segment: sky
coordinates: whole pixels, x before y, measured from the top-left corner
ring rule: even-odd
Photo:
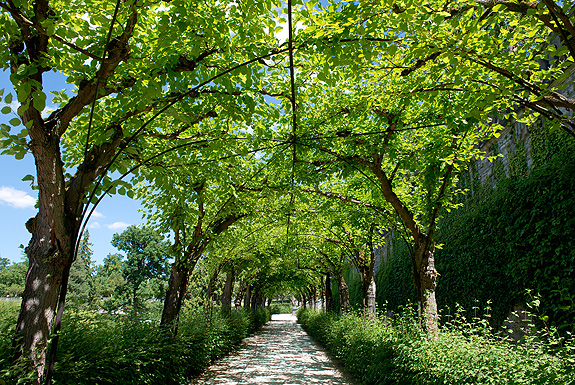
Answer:
[[[22,181],[23,177],[29,174],[36,176],[34,161],[32,154],[28,154],[20,161],[9,155],[0,155],[0,257],[7,258],[13,262],[19,262],[25,259],[21,245],[26,246],[30,240],[31,235],[25,228],[26,221],[35,216],[37,211],[34,207],[37,197],[37,191],[32,190],[29,181]],[[114,234],[122,231],[129,225],[143,224],[140,202],[121,195],[106,196],[98,206],[88,225],[93,253],[92,259],[99,265],[109,253],[119,252],[110,243]],[[62,74],[50,73],[46,75],[45,90],[60,90],[71,86],[65,83],[65,78]],[[7,93],[11,92],[15,96],[10,84],[8,71],[0,72],[0,89],[5,88],[0,105],[0,109],[6,106],[4,99]],[[17,107],[16,103],[12,102],[12,108],[13,112],[7,115],[0,113],[0,122],[9,125],[8,121],[16,116],[15,111]],[[22,127],[14,127],[11,131],[19,132]],[[47,109],[51,107],[50,101],[47,101]]]

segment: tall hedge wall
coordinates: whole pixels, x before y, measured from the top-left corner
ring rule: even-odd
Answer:
[[[559,132],[546,133],[544,128],[534,128],[531,137],[531,156],[535,165],[527,171],[524,147],[519,144],[509,160],[509,175],[505,174],[500,158],[493,164],[495,188],[489,183],[480,184],[477,177],[462,181],[463,187],[469,187],[469,192],[461,198],[462,208],[443,214],[436,240],[444,247],[436,252],[436,266],[439,273],[437,296],[443,315],[454,311],[457,303],[470,312],[475,312],[474,307],[482,308],[491,300],[493,324],[499,325],[516,303],[524,304],[539,296],[541,302],[536,310],[545,319],[563,329],[573,329],[575,309],[575,160],[575,141]],[[395,239],[392,253],[376,276],[378,304],[392,310],[415,299],[408,249],[401,239]]]

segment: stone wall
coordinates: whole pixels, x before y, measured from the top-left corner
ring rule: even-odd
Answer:
[[[497,122],[505,127],[500,133],[499,138],[493,138],[481,144],[481,150],[485,152],[485,156],[474,163],[473,167],[469,167],[468,172],[472,180],[476,177],[480,180],[483,185],[488,184],[495,185],[496,175],[496,162],[490,161],[489,158],[495,155],[500,155],[500,160],[503,166],[504,176],[509,177],[512,171],[514,157],[519,157],[525,164],[528,173],[534,165],[534,158],[532,154],[531,132],[530,127],[526,124],[513,121],[508,121],[503,119]],[[575,99],[575,64],[573,64],[567,69],[572,75],[565,83],[565,88],[559,92],[570,99]],[[529,111],[522,110],[518,113],[520,118],[526,113],[530,113]],[[561,108],[561,111],[572,117],[572,112]],[[536,124],[543,124],[540,118]],[[550,86],[557,86],[553,82]],[[476,171],[476,175],[472,174]]]

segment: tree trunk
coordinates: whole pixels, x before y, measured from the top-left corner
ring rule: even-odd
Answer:
[[[437,338],[438,328],[438,310],[436,298],[437,274],[434,263],[434,246],[432,241],[425,239],[415,248],[414,255],[414,278],[419,304],[419,313],[423,318],[425,325],[424,325],[429,337],[433,339]]]
[[[207,302],[211,304],[212,300],[212,296],[215,283],[219,275],[220,267],[218,267],[214,272],[208,284],[208,286],[206,292],[206,296]]]
[[[221,297],[222,307],[222,311],[225,313],[229,313],[231,310],[231,306],[233,291],[234,275],[234,271],[232,268],[231,272],[227,273],[224,287],[223,292]]]
[[[340,314],[348,313],[349,309],[349,290],[347,285],[343,277],[344,276],[338,276],[337,279],[340,298],[340,303],[341,305],[340,310]]]
[[[365,315],[369,315],[371,317],[375,316],[376,312],[376,287],[373,275],[373,270],[363,266],[359,269],[361,276],[361,282],[363,301],[363,310]]]
[[[372,274],[367,289],[365,296],[365,309],[370,317],[375,317],[377,309],[376,302],[376,285]]]
[[[255,310],[262,306],[262,300],[263,298],[261,293],[259,290],[255,290],[253,297],[252,295],[251,304],[251,309],[254,310]]]
[[[244,309],[250,309],[251,299],[252,294],[251,292],[252,288],[251,285],[248,284],[246,287],[246,291],[244,299]]]
[[[317,291],[315,287],[311,287],[309,291],[310,304],[310,308],[317,310]]]
[[[241,303],[244,296],[244,292],[245,288],[244,287],[244,283],[241,279],[239,289],[236,295],[235,294],[234,302],[235,310],[239,310],[240,306],[241,308]]]
[[[325,306],[326,312],[332,312],[333,310],[333,295],[331,285],[331,277],[330,272],[326,273],[325,282]]]
[[[177,334],[179,313],[183,303],[183,299],[186,293],[190,274],[193,268],[186,267],[184,263],[177,261],[172,264],[172,267],[165,299],[160,325],[170,331],[174,336]]]
[[[20,366],[26,371],[33,371],[37,376],[37,383],[41,383],[45,375],[48,344],[51,338],[59,301],[63,312],[64,298],[60,298],[65,277],[64,272],[73,259],[75,243],[79,229],[82,209],[83,185],[76,184],[66,189],[64,179],[62,163],[57,142],[43,137],[42,150],[38,151],[37,143],[32,145],[36,163],[39,190],[38,197],[38,214],[27,222],[26,226],[32,237],[26,249],[29,264],[13,345],[14,349],[14,359],[23,359],[26,363]]]
[[[370,168],[379,180],[382,191],[386,201],[390,203],[401,218],[403,223],[412,235],[414,240],[414,252],[412,256],[412,262],[413,274],[419,302],[420,312],[425,318],[425,328],[430,338],[434,338],[437,336],[438,326],[438,312],[436,299],[435,295],[437,275],[434,264],[434,244],[432,237],[435,227],[435,222],[437,210],[431,220],[430,225],[428,229],[430,236],[423,234],[416,223],[413,213],[408,209],[394,192],[390,181],[381,166],[383,157],[380,157],[370,164]],[[448,170],[444,178],[444,183],[439,195],[443,195],[452,167],[448,167]]]
[[[15,358],[20,357],[26,361],[25,370],[33,369],[38,378],[37,383],[41,383],[44,376],[48,345],[54,320],[60,292],[65,264],[62,258],[47,259],[29,255],[29,268],[26,278],[25,289],[22,296],[21,307],[17,324],[14,342],[15,352]]]

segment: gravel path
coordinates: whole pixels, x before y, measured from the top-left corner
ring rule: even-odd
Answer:
[[[272,316],[272,320],[257,334],[244,340],[239,350],[212,365],[204,374],[192,383],[198,385],[274,384],[344,384],[353,385],[354,383],[326,353],[324,349],[311,339],[296,321],[295,316],[284,314]]]

